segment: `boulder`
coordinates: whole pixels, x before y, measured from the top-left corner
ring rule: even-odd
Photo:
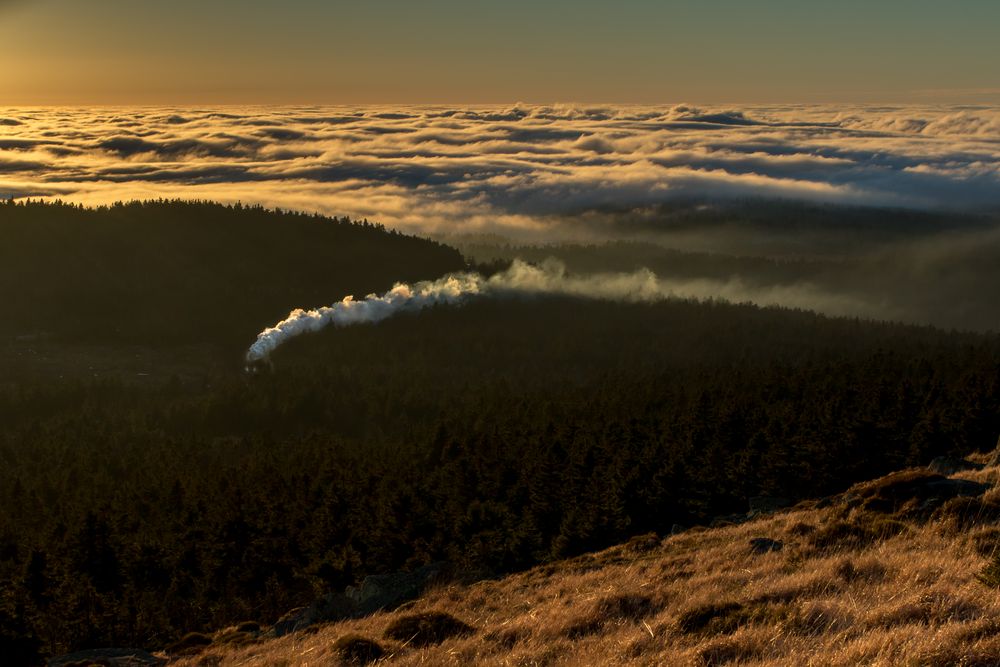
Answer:
[[[883,513],[895,513],[910,507],[909,511],[916,510],[918,514],[931,511],[952,498],[980,496],[989,489],[990,485],[963,479],[955,479],[925,470],[913,469],[896,473],[855,487],[854,494],[861,500],[861,505],[865,510]]]
[[[318,623],[337,621],[364,615],[359,612],[357,604],[351,599],[342,593],[330,593],[307,607],[300,607],[289,611],[276,622],[268,634],[277,637],[301,630]]]
[[[433,563],[412,571],[366,577],[358,587],[350,586],[342,593],[330,593],[309,606],[293,609],[276,622],[268,635],[278,637],[306,628],[317,623],[329,622],[366,616],[382,610],[394,610],[402,604],[419,596],[432,581],[441,577],[446,571],[446,563]]]
[[[345,591],[345,596],[355,604],[361,615],[368,615],[377,611],[392,609],[407,601],[418,597],[430,582],[443,574],[446,567],[444,563],[433,563],[409,572],[400,572],[382,575],[367,576],[358,587],[348,587]]]

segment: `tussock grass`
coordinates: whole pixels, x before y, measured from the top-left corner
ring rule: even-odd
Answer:
[[[333,645],[334,650],[342,662],[351,665],[366,665],[376,662],[386,654],[383,647],[376,641],[354,634],[349,634],[338,638]]]
[[[199,653],[207,647],[213,644],[213,638],[202,633],[192,632],[166,647],[166,653],[169,655],[187,655]]]
[[[439,644],[450,638],[468,635],[474,633],[474,628],[447,613],[438,611],[424,612],[404,615],[394,619],[385,630],[385,637],[418,647],[427,646]]]
[[[298,633],[246,646],[212,645],[212,661],[222,665],[344,665],[346,658],[336,647],[339,637],[381,637],[379,665],[479,665],[528,666],[643,665],[774,667],[790,665],[833,667],[916,665],[932,667],[1000,665],[1000,589],[1000,567],[990,565],[1000,542],[1000,489],[978,498],[954,498],[931,512],[913,512],[912,493],[919,497],[924,471],[908,471],[856,487],[827,505],[808,504],[739,525],[690,531],[663,539],[648,534],[606,551],[546,565],[501,580],[437,587],[406,610],[321,626],[314,634]],[[754,555],[748,541],[760,535],[784,542],[783,550]],[[1000,481],[998,468],[962,472],[953,477],[994,484]],[[177,660],[180,667],[199,665],[198,655]],[[446,626],[460,631],[438,631]]]

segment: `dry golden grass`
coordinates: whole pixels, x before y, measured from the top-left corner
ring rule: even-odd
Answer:
[[[971,520],[940,511],[931,518],[888,518],[842,502],[820,509],[807,505],[737,526],[691,531],[662,540],[641,539],[598,553],[544,566],[497,581],[438,587],[404,610],[336,623],[260,643],[210,647],[199,655],[175,660],[174,665],[346,665],[336,642],[345,637],[371,639],[385,652],[378,665],[495,665],[525,667],[551,665],[678,665],[805,666],[908,665],[932,667],[1000,665],[1000,593],[977,580],[1000,537],[998,517]],[[438,643],[411,642],[386,629],[400,626],[400,618],[428,612],[445,612],[475,629],[471,634],[459,633]],[[769,537],[785,543],[780,551],[754,555],[748,543],[754,537]],[[955,476],[996,485],[1000,478],[998,467]],[[984,503],[1000,503],[1000,488],[985,495]]]

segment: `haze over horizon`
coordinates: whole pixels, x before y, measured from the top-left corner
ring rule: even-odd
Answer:
[[[985,0],[842,2],[833,7],[817,2],[715,0],[711,2],[625,0],[613,4],[587,0],[534,3],[518,0],[497,4],[443,0],[421,3],[386,0],[352,3],[311,0],[139,3],[122,0],[7,0],[0,3],[0,105],[269,104],[490,104],[580,102],[665,104],[850,103],[996,104],[1000,99],[999,4]]]

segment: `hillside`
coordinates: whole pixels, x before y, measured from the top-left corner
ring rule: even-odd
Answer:
[[[349,294],[363,295],[390,288],[394,282],[433,278],[465,267],[457,250],[424,239],[403,235],[369,223],[269,210],[259,207],[229,206],[205,202],[149,201],[86,209],[68,205],[10,201],[0,206],[0,300],[4,305],[0,337],[30,341],[55,339],[60,342],[146,346],[216,344],[239,351],[252,341],[258,331],[287,315],[291,308],[323,305]]]
[[[244,373],[242,355],[257,332],[297,306],[330,303],[348,294],[387,288],[394,280],[436,276],[464,262],[455,250],[368,224],[212,204],[156,202],[92,210],[42,204],[0,205],[0,233],[19,246],[0,245],[0,288],[12,298],[0,341],[0,652],[11,665],[98,646],[168,647],[188,632],[210,632],[245,620],[274,625],[290,609],[375,576],[449,563],[453,571],[499,577],[559,563],[648,533],[669,534],[674,524],[693,526],[745,511],[749,498],[774,495],[794,500],[836,493],[859,481],[974,450],[1000,432],[1000,339],[995,335],[818,315],[809,311],[674,298],[651,302],[622,302],[564,295],[504,295],[398,314],[375,325],[337,327],[297,337],[275,351],[266,372]]]
[[[166,647],[188,631],[210,631],[249,619],[270,625],[292,608],[373,576],[448,561],[460,569],[504,575],[602,549],[648,532],[669,533],[673,524],[696,525],[746,509],[748,498],[765,495],[797,499],[835,493],[863,479],[973,450],[1000,432],[1000,341],[991,336],[823,317],[807,312],[682,301],[636,304],[542,297],[522,300],[490,300],[405,314],[378,324],[332,329],[294,339],[274,354],[274,371],[251,377],[236,369],[203,373],[201,380],[152,382],[131,376],[25,381],[0,386],[0,586],[0,642],[26,637],[46,657],[97,646]]]
[[[212,645],[186,649],[195,656],[173,658],[172,665],[312,665],[367,664],[377,654],[384,665],[798,665],[849,666],[859,665],[984,666],[1000,664],[1000,597],[997,565],[988,568],[1000,542],[1000,468],[994,465],[946,476],[915,468],[852,487],[848,492],[733,525],[691,529],[672,536],[646,535],[603,551],[545,565],[506,578],[468,583],[442,582],[430,587],[419,599],[396,610],[354,620],[314,624],[279,638],[268,638],[272,633],[221,631]],[[977,457],[980,462],[996,463],[996,453]]]

